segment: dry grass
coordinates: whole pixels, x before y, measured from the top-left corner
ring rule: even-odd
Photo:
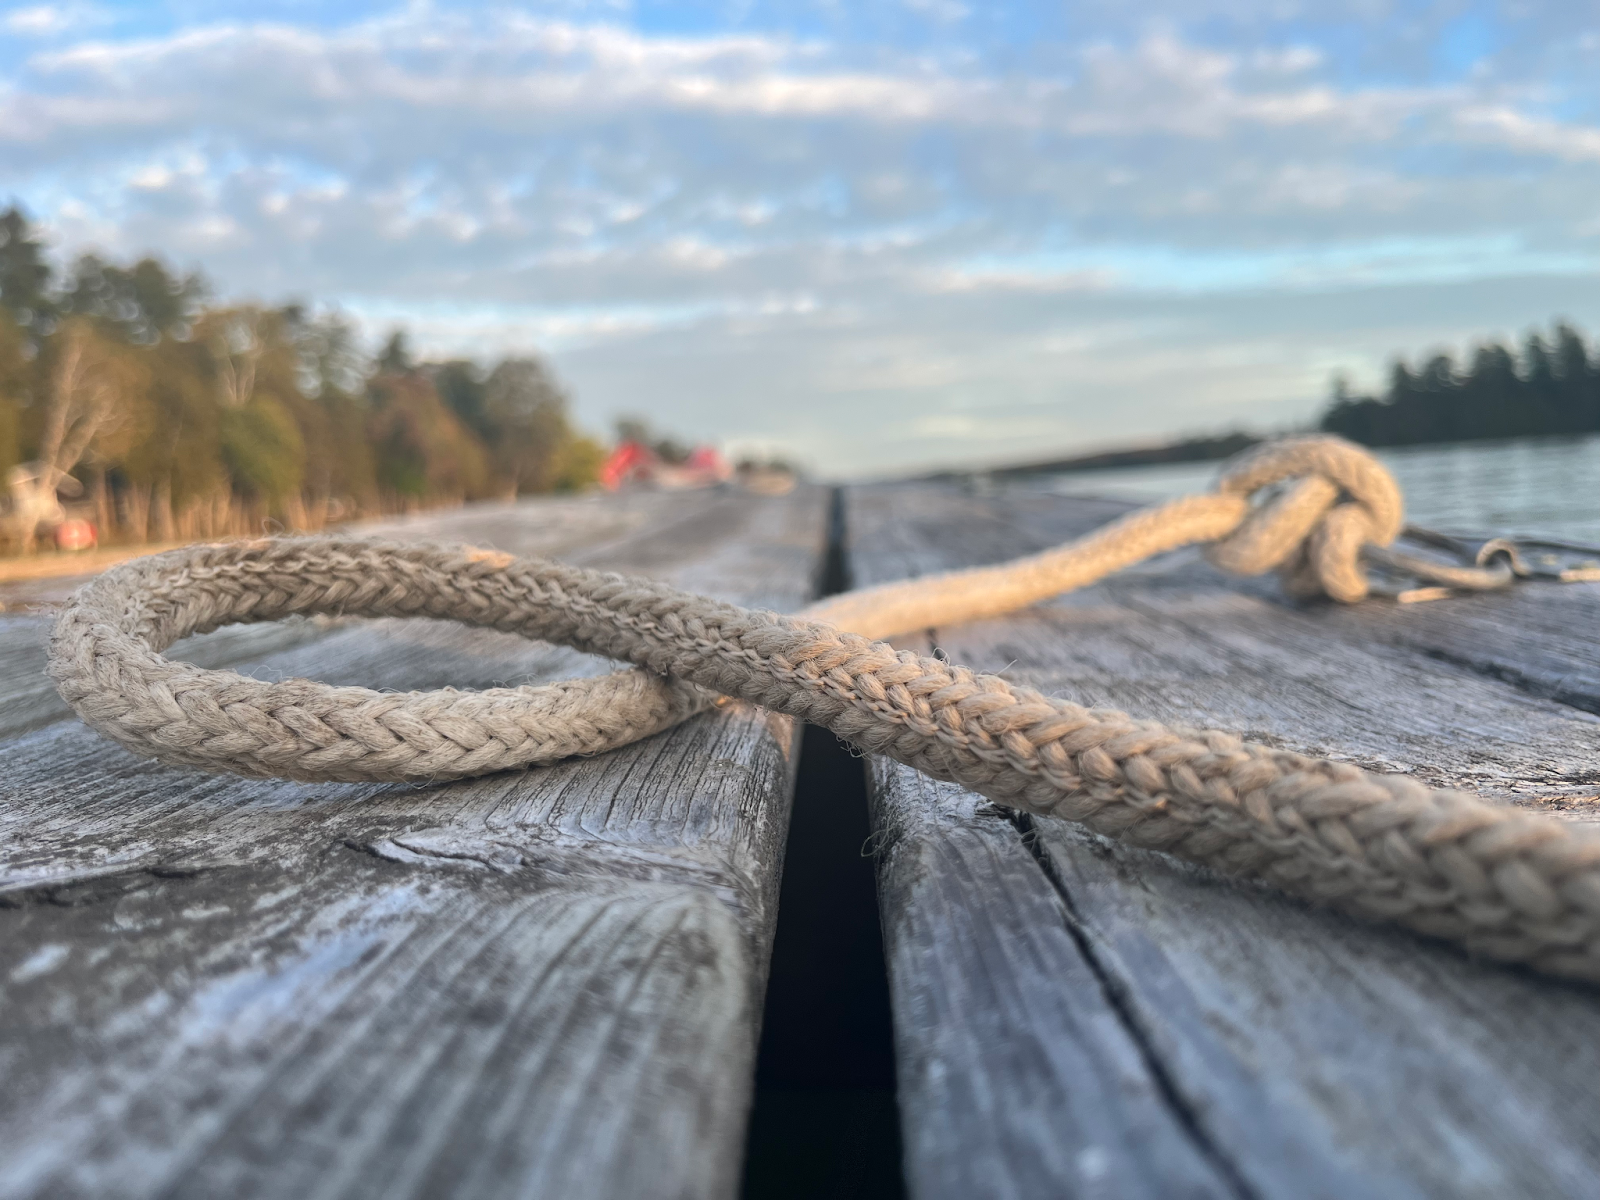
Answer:
[[[0,558],[0,583],[6,583],[66,577],[90,576],[125,561],[175,548],[185,543],[175,543],[105,548],[78,552],[49,552],[26,556]]]

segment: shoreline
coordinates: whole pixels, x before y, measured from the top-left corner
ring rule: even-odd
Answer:
[[[190,543],[172,542],[74,552],[49,552],[26,557],[18,556],[0,559],[0,583],[9,583],[93,575],[126,561],[175,549]]]

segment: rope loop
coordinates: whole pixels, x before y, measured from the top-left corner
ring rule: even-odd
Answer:
[[[561,641],[575,610],[562,582],[569,569],[469,547],[442,548],[332,539],[273,538],[187,547],[115,567],[78,591],[52,630],[49,668],[60,693],[87,723],[137,754],[203,770],[314,781],[435,781],[466,777],[599,753],[675,726],[715,699],[701,688],[640,670],[513,688],[394,693],[294,679],[270,682],[168,659],[161,652],[182,638],[233,623],[271,621],[291,616],[434,617]],[[624,596],[633,580],[582,572],[608,598]]]

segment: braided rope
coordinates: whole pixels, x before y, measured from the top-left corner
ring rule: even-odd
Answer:
[[[1008,611],[1188,541],[1209,541],[1211,558],[1234,570],[1282,569],[1291,585],[1355,599],[1366,587],[1355,556],[1364,542],[1387,544],[1400,529],[1400,494],[1379,463],[1337,438],[1283,441],[1246,456],[1225,474],[1218,492],[1134,514],[1067,546],[1011,564],[848,594],[791,617],[750,610],[647,581],[477,550],[324,539],[278,539],[193,547],[120,566],[79,590],[52,635],[51,671],[64,697],[90,725],[137,753],[203,769],[303,779],[405,780],[454,778],[601,751],[673,725],[723,693],[826,726],[861,746],[1020,809],[1073,819],[1100,833],[1274,885],[1296,895],[1457,941],[1476,953],[1600,982],[1600,837],[1560,820],[1340,764],[1246,743],[1231,734],[1174,727],[1047,697],[1036,690],[873,641],[870,636]],[[518,633],[634,663],[645,670],[537,687],[394,695],[296,680],[270,683],[166,660],[159,653],[178,638],[233,622],[271,620],[298,613],[437,617]],[[1296,482],[1254,508],[1248,494],[1286,479]]]

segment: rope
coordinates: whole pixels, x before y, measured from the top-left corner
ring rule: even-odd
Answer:
[[[1210,560],[1231,571],[1279,570],[1292,590],[1354,601],[1366,594],[1359,559],[1363,545],[1388,545],[1401,529],[1401,495],[1383,467],[1361,449],[1334,438],[1298,438],[1260,447],[1228,467],[1216,492],[1134,513],[1068,545],[1011,564],[926,578],[835,597],[793,617],[746,609],[648,581],[479,550],[326,539],[276,539],[191,547],[119,566],[81,589],[56,622],[49,667],[62,694],[88,724],[138,754],[212,771],[313,780],[444,780],[600,752],[667,728],[722,696],[739,697],[829,728],[856,744],[1024,811],[1065,817],[1111,837],[1270,884],[1307,899],[1456,941],[1474,953],[1600,982],[1600,837],[1567,822],[1342,764],[1242,742],[1234,734],[1164,725],[1048,697],[1033,689],[871,640],[886,634],[1007,612],[1187,543],[1207,541]],[[160,652],[182,637],[232,623],[314,613],[451,619],[559,643],[633,663],[645,669],[539,687],[393,694],[293,680],[271,683],[167,660]],[[1250,496],[1283,485],[1261,504]]]

